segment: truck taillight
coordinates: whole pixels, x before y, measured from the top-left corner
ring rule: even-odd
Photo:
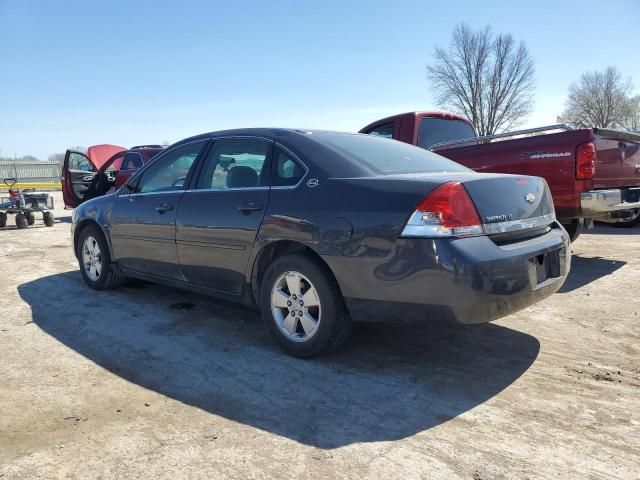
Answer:
[[[480,218],[470,197],[463,185],[459,182],[448,182],[438,187],[421,201],[417,206],[402,232],[401,237],[453,237],[479,235],[483,233]]]
[[[596,148],[594,142],[588,142],[582,144],[577,147],[576,164],[576,178],[585,180],[593,178],[595,170],[596,158]]]

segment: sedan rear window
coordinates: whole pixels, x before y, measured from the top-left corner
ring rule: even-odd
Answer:
[[[457,172],[467,172],[471,170],[461,165],[429,151],[398,141],[370,135],[333,133],[322,133],[322,139],[326,145],[355,161],[379,174],[428,173]]]

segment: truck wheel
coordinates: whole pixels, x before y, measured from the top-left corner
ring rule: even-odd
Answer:
[[[575,242],[580,235],[583,231],[584,225],[584,219],[575,219],[568,223],[562,223],[562,227],[563,226],[567,232],[570,238],[571,243]]]
[[[76,247],[77,256],[81,273],[86,284],[90,287],[96,290],[105,290],[117,288],[125,281],[125,277],[115,270],[111,262],[107,243],[98,226],[90,225],[81,230]]]
[[[640,209],[636,209],[631,212],[631,218],[623,221],[613,223],[609,223],[609,225],[614,227],[621,228],[631,228],[636,226],[640,224]]]
[[[43,212],[43,222],[45,226],[50,227],[54,226],[55,222],[55,218],[53,212],[48,211],[44,211],[46,212]]]
[[[262,315],[268,329],[283,350],[287,353],[296,357],[307,358],[330,352],[339,348],[349,336],[351,329],[351,320],[346,309],[341,293],[326,266],[304,255],[295,254],[277,258],[269,267],[262,278],[260,290],[260,303]]]
[[[31,212],[25,212],[25,217],[29,226],[34,225],[35,221],[35,215]]]
[[[28,223],[27,219],[23,213],[17,213],[15,217],[15,222],[18,229],[25,229],[28,227]]]
[[[7,218],[7,214],[3,212],[0,212],[0,228],[2,228],[6,227]]]

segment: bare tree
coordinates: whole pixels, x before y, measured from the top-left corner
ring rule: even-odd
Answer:
[[[565,105],[565,111],[563,115],[569,124],[578,127],[598,127],[607,128],[624,126],[628,110],[629,95],[631,91],[631,81],[622,79],[620,72],[614,67],[609,67],[602,72],[595,71],[583,73],[579,81],[572,84],[569,89],[569,95]]]
[[[640,132],[640,95],[636,95],[636,96],[629,98],[626,103],[626,111],[624,120],[622,126],[627,129],[636,132]]]
[[[427,66],[428,77],[431,80],[437,103],[442,107],[464,116],[475,125],[479,135],[490,135],[500,131],[506,131],[522,123],[533,108],[534,74],[534,63],[524,42],[518,42],[509,34],[500,34],[494,35],[488,26],[481,30],[474,31],[465,24],[458,24],[454,30],[450,45],[447,49],[440,47],[436,47],[433,64]]]

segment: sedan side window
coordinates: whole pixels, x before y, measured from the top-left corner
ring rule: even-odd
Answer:
[[[206,159],[203,170],[197,183],[197,189],[222,189],[253,188],[268,185],[268,170],[266,162],[272,142],[259,139],[223,139],[215,141]]]
[[[154,162],[142,175],[138,182],[137,193],[146,193],[168,191],[182,190],[188,174],[196,158],[206,142],[199,142],[179,147],[169,152],[162,158],[158,162]]]
[[[305,174],[305,170],[303,166],[289,154],[279,147],[275,147],[274,164],[272,178],[272,186],[291,186],[296,185]]]

